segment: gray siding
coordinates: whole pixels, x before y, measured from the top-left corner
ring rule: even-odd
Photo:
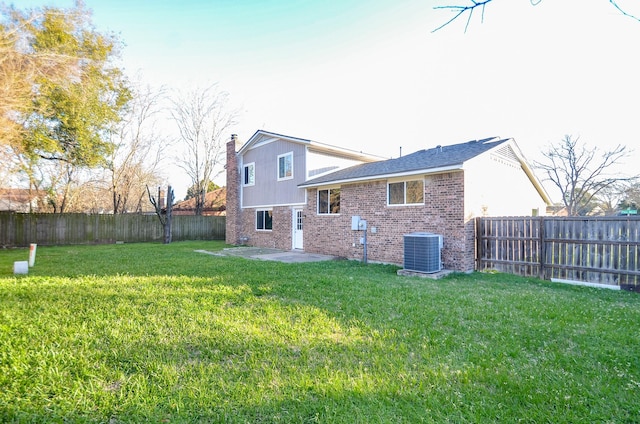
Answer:
[[[241,174],[245,164],[255,162],[255,186],[242,186],[242,207],[252,207],[293,204],[305,204],[305,190],[298,188],[297,185],[305,181],[306,167],[306,145],[277,139],[261,145],[259,140],[256,146],[245,152],[242,158]],[[293,179],[278,181],[278,156],[293,151]]]

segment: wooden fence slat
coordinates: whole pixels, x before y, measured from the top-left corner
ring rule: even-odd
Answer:
[[[536,276],[547,279],[556,278],[578,280],[619,286],[626,289],[640,291],[640,248],[640,217],[481,217],[477,219],[477,266],[478,270],[491,269],[529,276]]]
[[[95,244],[122,242],[140,242],[161,241],[163,237],[161,224],[155,215],[124,214],[120,215],[96,214],[34,214],[10,212],[0,212],[0,246],[13,247],[27,247],[31,243],[42,245]],[[187,240],[224,240],[226,218],[222,216],[181,216],[173,216],[172,225],[172,239],[176,241]]]

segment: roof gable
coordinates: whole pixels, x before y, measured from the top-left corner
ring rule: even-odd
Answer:
[[[238,154],[242,155],[250,149],[270,143],[278,140],[282,140],[298,144],[302,144],[315,151],[326,154],[366,162],[379,161],[385,158],[358,151],[343,148],[336,146],[307,139],[299,138],[271,132],[263,130],[257,130],[247,142],[240,147]]]
[[[238,153],[242,154],[248,150],[252,148],[272,142],[278,140],[284,140],[289,141],[294,143],[305,144],[309,144],[310,140],[283,135],[262,130],[258,130],[253,134],[247,142],[242,145],[238,152]]]

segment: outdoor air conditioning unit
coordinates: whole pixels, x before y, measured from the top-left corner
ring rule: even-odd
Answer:
[[[417,232],[404,235],[404,269],[406,270],[427,273],[434,273],[442,270],[441,251],[443,244],[443,237],[437,234],[422,232]]]

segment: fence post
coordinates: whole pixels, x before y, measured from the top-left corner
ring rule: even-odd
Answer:
[[[545,229],[545,224],[544,217],[539,217],[539,244],[540,242],[539,253],[540,256],[539,261],[540,265],[539,266],[539,279],[544,280],[545,278],[545,270],[546,252]]]
[[[475,248],[475,270],[478,271],[481,269],[481,256],[483,252],[482,249],[482,224],[481,217],[477,217],[474,219],[475,229],[475,235],[476,239]]]

